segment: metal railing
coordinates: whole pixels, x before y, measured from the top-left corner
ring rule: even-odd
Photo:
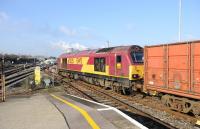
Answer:
[[[18,83],[26,79],[26,77],[31,76],[29,75],[33,74],[34,70],[34,65],[32,64],[22,64],[24,65],[19,65],[5,69],[5,71],[0,71],[0,95],[1,101],[5,101],[6,95],[6,90],[12,86],[13,86]]]

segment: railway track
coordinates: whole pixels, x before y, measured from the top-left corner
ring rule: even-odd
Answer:
[[[2,73],[2,68],[0,71],[0,99],[1,97],[0,101],[5,101],[6,95],[8,95],[7,92],[9,89],[9,88],[22,81],[28,77],[28,76],[33,74],[34,69],[34,65],[32,64],[21,64],[19,65],[14,65],[9,67],[5,67],[3,70],[3,76]]]
[[[170,110],[162,104],[160,100],[159,101],[157,97],[153,97],[147,96],[145,98],[140,94],[133,96],[127,96],[111,91],[113,90],[108,90],[101,87],[86,83],[82,81],[72,80],[68,79],[65,77],[61,75],[54,75],[56,79],[63,83],[64,85],[65,91],[70,94],[77,95],[77,96],[85,98],[101,103],[117,108],[143,124],[149,128],[155,129],[166,128],[174,129],[175,128],[190,129],[196,128],[194,129],[199,129],[199,128],[195,126],[196,120],[196,118],[185,114],[180,113]],[[153,107],[149,107],[149,105],[153,105]]]
[[[101,103],[115,107],[123,111],[127,114],[128,114],[135,119],[142,123],[146,126],[150,128],[156,129],[159,128],[168,128],[172,129],[177,128],[191,128],[196,127],[192,125],[194,124],[186,124],[185,122],[181,122],[178,120],[171,119],[166,117],[167,118],[159,118],[161,117],[154,114],[162,113],[160,110],[159,112],[150,110],[148,106],[139,105],[132,99],[131,98],[133,97],[129,97],[110,91],[111,90],[106,90],[100,87],[95,86],[90,84],[85,83],[81,81],[75,81],[69,82],[65,80],[64,83],[74,90],[78,92],[78,94],[81,94],[81,96],[98,102]],[[182,115],[183,117],[183,119],[188,119],[187,116]],[[146,111],[150,111],[151,112],[146,112]],[[182,126],[184,125],[185,127]]]
[[[132,103],[131,100],[128,100],[121,96],[116,95],[116,93],[110,92],[103,89],[99,87],[95,87],[92,85],[84,83],[80,81],[72,82],[64,80],[63,81],[64,83],[74,90],[75,90],[80,94],[86,98],[97,102],[106,104],[119,109],[142,123],[146,126],[153,129],[161,128],[165,129],[166,128],[174,129],[177,128],[173,126],[158,119],[153,117],[148,114],[137,109],[133,106],[130,104]]]

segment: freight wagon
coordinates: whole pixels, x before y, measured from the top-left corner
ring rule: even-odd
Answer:
[[[186,113],[191,112],[195,115],[199,117],[200,113],[200,102],[199,104],[200,96],[200,41],[193,41],[189,42],[185,42],[169,44],[158,45],[152,46],[146,46],[144,49],[144,73],[145,71],[144,78],[144,88],[146,92],[157,94],[160,93],[164,94],[162,97],[162,102],[167,106],[174,110],[178,110],[178,111]]]

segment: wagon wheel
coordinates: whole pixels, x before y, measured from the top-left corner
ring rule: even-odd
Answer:
[[[192,107],[192,112],[195,116],[196,118],[200,119],[200,107],[199,109],[200,105],[200,104],[194,104],[193,109]]]
[[[162,105],[163,104],[166,106],[168,106],[167,102],[168,104],[168,96],[167,95],[163,95],[161,98]]]
[[[199,119],[200,119],[200,113],[196,114],[193,113],[196,118]]]
[[[183,110],[183,106],[181,104],[177,104],[177,110],[180,112],[184,111]]]
[[[199,115],[195,115],[196,118],[199,119],[200,119],[200,113]]]

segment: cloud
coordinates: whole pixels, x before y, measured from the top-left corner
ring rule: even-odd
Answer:
[[[77,34],[77,30],[69,28],[69,27],[64,26],[60,26],[59,31],[67,35],[68,36],[75,36]]]
[[[4,12],[0,12],[0,23],[8,19],[9,16]]]
[[[86,31],[90,31],[91,29],[85,26],[82,26],[78,28],[81,30]]]
[[[126,24],[125,26],[126,30],[131,31],[135,29],[134,25],[132,24]]]
[[[81,44],[77,42],[73,43],[63,41],[59,41],[51,44],[52,46],[52,48],[57,49],[59,49],[66,52],[79,51],[88,49],[86,46],[82,45]]]
[[[75,28],[71,28],[66,26],[61,26],[58,28],[59,32],[60,32],[66,35],[67,36],[68,36],[72,38],[81,39],[94,40],[99,38],[100,37],[96,36],[92,29],[89,28],[84,26],[79,27]]]
[[[196,36],[192,34],[185,34],[183,37],[184,40],[193,40],[198,39],[197,36]]]

